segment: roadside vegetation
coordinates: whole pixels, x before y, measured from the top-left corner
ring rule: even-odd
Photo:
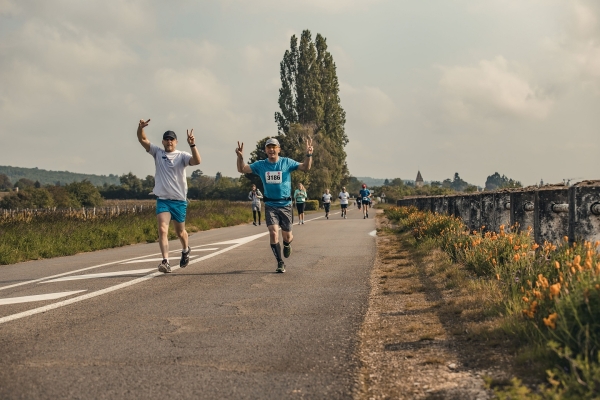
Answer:
[[[580,242],[570,243],[565,239],[561,244],[535,243],[530,232],[518,232],[515,228],[502,227],[499,232],[477,231],[469,232],[460,220],[454,217],[420,211],[412,207],[390,207],[385,210],[386,217],[393,222],[396,233],[410,236],[415,248],[428,252],[441,251],[448,261],[440,263],[447,278],[446,285],[466,288],[473,293],[486,294],[479,299],[485,318],[472,330],[485,337],[490,344],[510,343],[510,351],[516,354],[516,377],[510,381],[489,380],[489,384],[499,399],[591,399],[600,397],[600,257],[597,251],[598,243]],[[518,378],[528,382],[527,387]],[[536,381],[544,384],[532,385]]]
[[[142,211],[123,213],[116,215],[107,214],[87,215],[77,212],[65,214],[61,213],[27,214],[26,218],[9,218],[0,222],[0,265],[10,264],[30,260],[63,256],[145,242],[155,242],[158,238],[155,211],[153,207],[144,207]],[[189,204],[187,213],[186,228],[189,233],[252,222],[252,210],[247,203],[222,201],[194,201]],[[168,239],[176,239],[172,225]]]

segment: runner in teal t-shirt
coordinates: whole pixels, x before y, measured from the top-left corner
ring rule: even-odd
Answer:
[[[371,202],[371,198],[372,194],[371,193],[369,189],[368,191],[366,184],[364,184],[363,183],[361,191],[360,189],[360,194],[363,211],[363,219],[368,218],[368,209]]]
[[[298,183],[298,189],[294,193],[294,201],[295,201],[299,217],[298,225],[304,224],[304,216],[305,202],[307,199],[307,193],[302,183]]]
[[[311,139],[306,140],[306,156],[302,164],[291,159],[278,156],[281,150],[279,142],[276,138],[269,138],[265,144],[265,149],[268,159],[257,161],[249,165],[243,161],[243,143],[238,142],[238,147],[236,148],[238,173],[254,173],[261,178],[264,190],[265,212],[266,221],[270,236],[271,249],[277,260],[278,264],[276,271],[280,273],[285,272],[285,265],[281,257],[281,248],[279,244],[279,231],[281,227],[284,249],[283,254],[286,258],[290,256],[292,251],[291,244],[293,237],[292,233],[291,180],[291,172],[297,169],[307,171],[311,168],[313,148]]]

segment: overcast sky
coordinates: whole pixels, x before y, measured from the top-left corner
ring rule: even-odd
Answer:
[[[342,105],[347,113],[348,165],[353,176],[414,179],[419,168],[425,180],[444,180],[457,172],[468,182],[483,185],[487,176],[497,171],[526,184],[598,177],[600,110],[600,3],[596,0],[565,1],[551,0],[354,0],[94,1],[26,1],[0,0],[0,165],[6,165],[99,174],[122,174],[130,171],[141,177],[154,173],[153,161],[138,143],[135,135],[138,119],[153,119],[147,130],[150,140],[159,145],[162,133],[171,128],[183,139],[187,128],[194,128],[205,174],[237,175],[234,150],[237,140],[244,141],[249,152],[260,138],[277,134],[273,114],[278,111],[279,63],[293,33],[298,36],[305,29],[324,35],[337,65]],[[180,139],[179,149],[189,151],[187,143]]]

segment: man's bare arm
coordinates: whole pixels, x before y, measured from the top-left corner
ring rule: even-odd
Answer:
[[[144,147],[146,151],[150,151],[150,142],[147,138],[145,134],[144,128],[149,125],[150,119],[146,120],[148,121],[140,120],[139,123],[137,133],[138,140],[143,147]]]
[[[193,134],[193,129],[189,130],[187,130],[186,129],[188,145],[189,143],[191,149],[192,159],[190,159],[189,164],[191,166],[199,165],[201,162],[201,157],[195,143],[195,138]]]
[[[244,162],[243,157],[243,141],[240,146],[240,142],[238,140],[238,146],[235,151],[237,155],[237,168],[239,173],[243,173],[247,174],[252,173],[252,170],[248,164]]]
[[[307,139],[306,144],[307,145],[306,150],[306,155],[304,160],[302,164],[299,165],[298,169],[302,171],[309,171],[312,165],[312,155],[313,153],[312,138],[309,139]]]

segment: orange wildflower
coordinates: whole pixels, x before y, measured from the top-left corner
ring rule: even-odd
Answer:
[[[558,296],[560,292],[561,286],[561,284],[560,283],[556,283],[552,285],[551,285],[549,289],[550,289],[550,298],[551,300],[553,296]]]
[[[543,318],[543,321],[546,326],[554,330],[556,327],[556,319],[558,318],[558,314],[556,312],[551,314],[546,318]]]

